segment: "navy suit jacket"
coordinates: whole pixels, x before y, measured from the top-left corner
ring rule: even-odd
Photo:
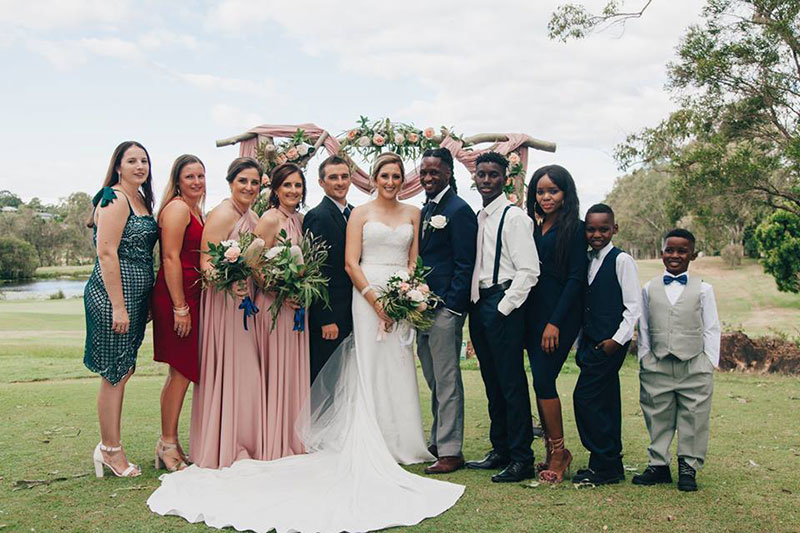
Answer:
[[[425,265],[432,268],[427,278],[428,284],[433,291],[444,300],[444,307],[462,314],[467,311],[470,299],[471,281],[476,256],[477,218],[471,207],[450,188],[431,212],[431,216],[442,215],[448,220],[444,228],[423,227],[432,204],[428,203],[422,209],[420,226],[419,253]]]
[[[312,209],[304,216],[303,225],[303,231],[310,231],[315,237],[319,237],[326,241],[329,247],[327,260],[322,269],[322,274],[330,280],[328,286],[330,301],[330,309],[325,308],[324,303],[318,300],[313,303],[309,312],[309,321],[321,326],[334,323],[338,324],[340,328],[351,323],[352,319],[351,315],[352,283],[344,268],[345,260],[345,246],[346,222],[340,210],[332,200],[326,196],[319,205]]]

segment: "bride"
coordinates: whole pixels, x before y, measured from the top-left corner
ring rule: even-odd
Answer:
[[[289,532],[315,532],[366,531],[417,524],[424,519],[441,514],[457,502],[465,487],[412,474],[397,465],[435,460],[427,450],[421,422],[418,387],[411,340],[384,313],[376,296],[390,275],[416,263],[420,210],[396,200],[405,179],[401,157],[389,152],[378,156],[370,176],[377,191],[375,199],[353,211],[347,226],[346,268],[353,281],[353,332],[335,352],[313,383],[310,400],[297,428],[309,453],[270,461],[241,460],[222,470],[202,469],[196,466],[161,477],[162,485],[147,499],[151,511],[164,515],[176,515],[217,528],[231,526],[238,530]]]

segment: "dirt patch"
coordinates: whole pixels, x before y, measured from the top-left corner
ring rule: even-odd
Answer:
[[[794,342],[776,337],[760,337],[753,339],[741,332],[723,333],[721,340],[720,361],[719,366],[721,370],[739,370],[748,372],[767,373],[800,374],[800,347]]]

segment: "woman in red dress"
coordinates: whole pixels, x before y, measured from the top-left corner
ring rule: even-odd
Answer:
[[[169,363],[169,372],[161,394],[161,436],[155,449],[155,467],[173,471],[185,468],[187,459],[178,441],[178,422],[185,395],[190,382],[198,383],[199,375],[199,316],[201,289],[199,267],[203,219],[203,207],[206,190],[204,165],[196,156],[185,154],[178,157],[172,167],[170,179],[161,201],[158,222],[161,261],[152,295],[154,360]]]

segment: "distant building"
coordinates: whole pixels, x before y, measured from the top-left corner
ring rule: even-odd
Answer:
[[[2,208],[2,212],[8,212],[13,213],[18,211],[19,210],[15,207],[9,206],[5,206]]]

